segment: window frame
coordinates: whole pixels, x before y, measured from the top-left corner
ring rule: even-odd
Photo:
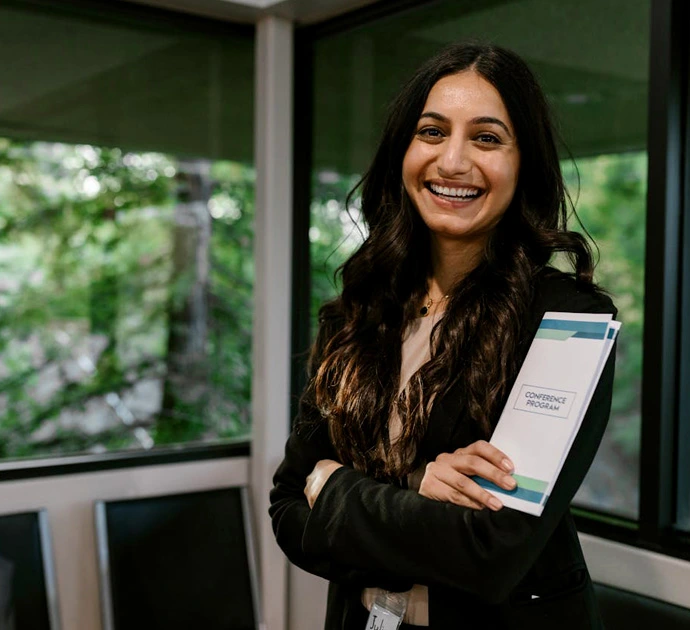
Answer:
[[[571,510],[581,532],[690,561],[690,533],[675,529],[676,516],[683,508],[690,519],[690,391],[681,392],[680,383],[690,381],[690,324],[682,328],[681,313],[690,311],[690,199],[690,8],[681,0],[651,0],[650,5],[650,36],[647,142],[648,163],[648,187],[646,221],[645,290],[642,381],[639,519],[632,520],[592,509],[573,506]],[[317,25],[296,28],[295,42],[295,94],[295,138],[300,138],[301,150],[294,149],[295,181],[293,250],[295,254],[294,281],[302,286],[293,290],[293,342],[292,391],[295,402],[305,383],[305,355],[309,345],[309,296],[310,292],[309,225],[313,131],[313,46],[319,40],[435,1],[379,2]],[[677,500],[682,490],[688,502]],[[688,287],[683,291],[682,278]]]
[[[87,454],[65,455],[48,458],[7,459],[0,462],[0,483],[5,482],[72,474],[79,474],[145,466],[153,466],[229,458],[249,457],[251,453],[251,442],[245,439],[234,441],[218,442],[209,444],[193,443],[174,446],[158,447],[149,451],[140,451],[122,450],[99,454]]]
[[[685,102],[684,115],[684,163],[683,180],[684,184],[682,212],[682,239],[681,286],[679,365],[679,384],[690,383],[690,322],[683,320],[682,313],[690,313],[690,45],[686,44],[684,55],[685,68],[684,75],[685,84],[684,89]],[[677,495],[676,524],[680,529],[682,521],[690,536],[690,388],[679,386],[677,445]],[[685,43],[690,39],[690,15],[686,8],[685,23]]]

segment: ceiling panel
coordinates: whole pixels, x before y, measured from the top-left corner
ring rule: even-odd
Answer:
[[[377,0],[117,0],[121,2],[131,2],[230,21],[246,23],[254,23],[266,15],[278,15],[295,21],[300,24],[311,24],[331,18],[373,3]]]

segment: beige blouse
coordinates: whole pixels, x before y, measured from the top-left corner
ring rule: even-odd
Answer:
[[[430,338],[433,327],[439,320],[444,313],[439,312],[413,321],[406,332],[402,347],[400,382],[399,393],[403,390],[412,375],[423,365],[430,360]],[[414,585],[409,594],[407,609],[403,621],[408,624],[419,626],[429,626],[428,605],[428,587],[421,585]],[[397,413],[393,411],[389,420],[389,432],[391,444],[395,443],[401,432],[402,426]],[[376,597],[382,590],[377,588],[367,588],[362,591],[362,602],[366,608],[370,610]],[[425,469],[422,467],[408,476],[408,489],[418,491]]]

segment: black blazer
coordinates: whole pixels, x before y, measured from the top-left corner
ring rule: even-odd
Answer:
[[[293,564],[330,581],[325,630],[363,630],[368,615],[361,603],[362,588],[377,586],[401,592],[415,583],[428,585],[430,626],[434,629],[481,628],[540,630],[564,629],[581,630],[603,627],[569,508],[569,504],[591,464],[603,434],[610,411],[615,352],[612,352],[577,436],[540,518],[504,507],[499,512],[466,508],[425,498],[413,491],[376,481],[347,466],[337,469],[326,483],[311,511],[304,495],[305,479],[319,459],[337,459],[324,422],[314,428],[298,422],[287,443],[285,458],[275,474],[269,510],[278,543]],[[568,276],[547,268],[536,280],[535,295],[524,335],[527,349],[545,311],[617,313],[610,299],[600,293],[580,290]],[[433,405],[426,437],[421,445],[427,462],[480,438],[457,413],[463,389],[461,382]],[[306,399],[301,406],[301,415],[318,413]]]

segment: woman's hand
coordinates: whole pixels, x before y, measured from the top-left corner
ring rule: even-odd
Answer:
[[[484,440],[480,440],[465,448],[461,448],[452,453],[441,453],[435,461],[428,464],[418,493],[428,498],[476,509],[481,509],[486,506],[495,511],[500,510],[503,506],[499,500],[471,479],[470,476],[477,475],[509,491],[515,488],[516,482],[509,473],[515,468],[506,455]]]
[[[307,478],[304,493],[307,499],[310,508],[312,508],[322,489],[332,473],[343,465],[335,461],[326,459],[327,460],[320,460],[315,466],[313,470]]]

